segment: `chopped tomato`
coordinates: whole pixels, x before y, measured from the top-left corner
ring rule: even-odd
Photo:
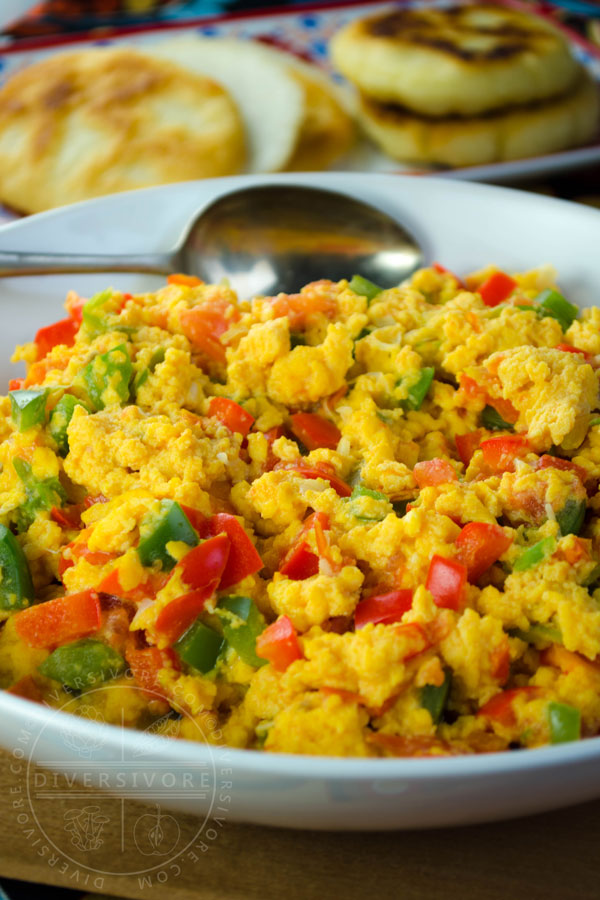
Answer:
[[[485,305],[490,307],[494,307],[506,300],[518,285],[513,278],[502,272],[496,272],[484,281],[477,289]]]
[[[502,644],[494,648],[490,654],[490,671],[493,678],[497,680],[500,684],[504,684],[508,679],[510,672],[510,652],[507,638],[505,637]]]
[[[523,697],[527,699],[533,699],[543,694],[543,690],[536,686],[525,686],[523,687],[506,690],[497,694],[493,697],[479,709],[477,715],[482,716],[486,716],[491,719],[508,728],[513,727],[516,723],[516,718],[513,706],[514,701],[519,697]]]
[[[15,378],[9,380],[8,388],[10,392],[11,391],[21,390],[23,387],[25,379],[23,378]]]
[[[49,325],[42,328],[37,331],[34,341],[37,347],[37,359],[40,360],[46,357],[46,356],[55,345],[65,345],[69,347],[73,345],[75,340],[75,336],[79,329],[79,324],[72,318],[66,318]]]
[[[526,454],[530,449],[526,436],[520,435],[499,435],[487,439],[481,442],[480,447],[483,453],[484,462],[495,472],[513,471],[516,459]]]
[[[316,522],[320,523],[321,528],[326,529],[330,526],[326,513],[316,512],[307,517],[293,545],[285,556],[279,568],[280,573],[293,580],[303,580],[319,573],[319,558],[310,548],[307,538],[309,531],[315,527]]]
[[[341,437],[341,433],[335,424],[319,415],[310,413],[296,413],[291,416],[291,428],[293,433],[304,445],[310,451],[320,448],[336,449]]]
[[[295,472],[304,478],[313,479],[321,478],[328,481],[340,497],[348,497],[352,495],[352,490],[346,482],[339,478],[330,464],[323,462],[316,463],[312,465],[300,462],[290,463],[281,461],[274,466],[274,469],[288,469]]]
[[[584,350],[565,343],[561,343],[556,345],[555,349],[565,352],[583,355],[587,362],[592,358],[592,354]]]
[[[243,526],[234,515],[221,513],[212,517],[209,522],[210,534],[216,537],[226,535],[230,543],[229,553],[223,573],[220,580],[219,589],[224,590],[263,569],[263,562],[254,545]]]
[[[433,459],[416,463],[413,469],[413,475],[418,486],[420,488],[442,484],[457,480],[456,472],[449,462],[440,458]]]
[[[478,400],[482,402],[487,401],[487,392],[486,388],[480,385],[471,377],[463,373],[460,373],[459,380],[460,389],[469,400],[472,401]]]
[[[297,632],[288,616],[281,616],[263,631],[256,639],[256,653],[260,658],[268,660],[277,671],[284,671],[295,661],[302,658],[302,654],[298,640]]]
[[[83,308],[87,301],[86,298],[81,297],[74,291],[70,291],[67,296],[65,305],[70,317],[80,326],[82,322]]]
[[[226,363],[225,349],[220,339],[232,323],[240,317],[237,313],[230,318],[226,318],[226,310],[231,308],[228,302],[223,298],[215,298],[199,306],[182,310],[179,317],[183,333],[197,349],[213,361],[219,363]]]
[[[588,477],[588,473],[584,468],[569,460],[556,457],[544,453],[539,459],[536,466],[537,469],[554,468],[565,471],[574,472],[583,484]]]
[[[197,277],[180,273],[167,275],[167,284],[172,285],[177,285],[191,287],[195,287],[203,284],[203,281]]]
[[[247,412],[244,408],[234,401],[228,398],[222,397],[212,397],[209,402],[208,412],[209,416],[217,418],[231,431],[242,434],[245,437],[255,421],[253,416]]]
[[[355,628],[359,630],[369,623],[378,624],[388,624],[400,621],[405,612],[412,609],[413,591],[409,589],[401,589],[382,594],[377,594],[364,599],[359,602],[354,612]]]
[[[462,530],[456,540],[457,558],[467,569],[469,581],[473,582],[477,581],[489,567],[499,559],[512,543],[512,538],[508,536],[499,525],[480,522],[469,522]]]
[[[426,583],[426,587],[432,595],[435,603],[438,607],[450,609],[457,611],[461,608],[464,598],[464,591],[467,578],[467,568],[460,561],[435,554],[431,560]]]
[[[128,665],[139,687],[148,693],[165,697],[165,692],[159,681],[160,669],[177,667],[177,657],[171,649],[159,649],[155,647],[137,648],[129,643],[125,651],[125,657]]]
[[[84,504],[76,504],[60,509],[56,507],[52,507],[50,514],[52,519],[63,528],[76,529],[82,528],[81,515],[85,508]]]
[[[337,311],[337,289],[335,284],[328,280],[325,279],[307,284],[300,293],[292,294],[281,293],[269,299],[276,317],[288,316],[290,330],[296,330],[305,327],[312,317],[320,313],[329,318],[333,318]]]
[[[576,536],[572,536],[572,543],[565,546],[560,546],[557,555],[562,556],[572,567],[582,560],[590,560],[590,554],[588,548],[588,543],[584,540]]]
[[[480,445],[485,433],[481,428],[463,435],[456,435],[455,440],[457,451],[466,468],[469,464],[473,455]]]
[[[111,552],[101,551],[91,551],[82,540],[80,535],[78,539],[68,544],[63,547],[59,561],[58,571],[60,578],[69,567],[74,566],[77,559],[84,558],[92,565],[102,565],[116,558],[116,554]],[[70,556],[64,552],[69,550]]]
[[[18,634],[29,646],[39,648],[50,648],[82,638],[98,630],[101,624],[101,610],[98,595],[95,591],[88,590],[80,593],[69,595],[32,606],[17,613],[14,618]]]
[[[24,380],[22,386],[26,388],[32,385],[41,385],[45,379],[48,372],[54,369],[61,370],[66,368],[68,361],[66,358],[59,360],[50,360],[46,358],[32,364],[29,368],[27,375]]]

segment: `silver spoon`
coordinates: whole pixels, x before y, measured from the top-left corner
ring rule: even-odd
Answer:
[[[196,276],[208,283],[216,283],[225,277],[242,298],[283,291],[292,292],[311,281],[322,278],[337,280],[359,274],[383,287],[395,286],[423,263],[423,252],[416,240],[405,228],[387,214],[362,201],[348,195],[310,187],[274,184],[243,188],[221,196],[200,211],[184,231],[178,243],[170,252],[141,255],[86,255],[19,252],[0,252],[0,277],[61,273],[138,272],[153,274],[183,273]]]

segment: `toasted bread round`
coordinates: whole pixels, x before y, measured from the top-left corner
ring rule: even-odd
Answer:
[[[10,78],[0,91],[0,199],[24,212],[35,212],[101,195],[165,183],[237,173],[245,162],[244,130],[234,102],[220,85],[166,62],[129,49],[94,49],[53,56],[29,67]]]
[[[248,149],[247,171],[256,173],[278,171],[284,168],[294,152],[304,117],[304,93],[302,87],[286,69],[278,58],[269,52],[269,48],[253,41],[195,36],[157,43],[150,51],[158,58],[171,60],[193,72],[209,75],[225,87],[234,98],[243,119]]]
[[[569,89],[578,78],[578,66],[564,37],[558,29],[538,17],[500,6],[476,4],[444,9],[430,8],[400,9],[353,21],[335,33],[329,45],[334,65],[365,94],[380,101],[398,103],[417,112],[431,116],[474,115],[511,105],[547,99]]]
[[[571,91],[557,99],[538,104],[520,106],[484,116],[467,118],[451,117],[441,119],[422,117],[398,106],[381,104],[361,95],[359,117],[366,133],[389,155],[398,160],[442,164],[457,167],[505,161],[554,152],[586,142],[597,132],[600,104],[597,84],[586,74],[582,74],[581,80]]]

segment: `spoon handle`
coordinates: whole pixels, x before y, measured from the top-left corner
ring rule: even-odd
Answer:
[[[123,255],[83,255],[0,251],[0,277],[15,277],[19,276],[76,273],[127,272],[154,274],[168,274],[176,271],[176,259],[174,254],[151,254],[131,256]]]

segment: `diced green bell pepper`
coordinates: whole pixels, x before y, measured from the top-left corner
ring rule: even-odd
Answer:
[[[599,425],[600,425],[600,417],[596,417],[592,419],[588,422],[588,427],[593,427]]]
[[[249,665],[259,667],[265,665],[267,661],[258,657],[256,653],[256,639],[267,626],[264,618],[251,598],[244,596],[228,596],[220,599],[216,612],[221,620],[224,636],[229,644],[238,654],[243,661]]]
[[[420,409],[429,391],[434,377],[435,371],[434,367],[424,367],[421,370],[416,381],[408,387],[407,393],[407,397],[401,401],[400,405],[406,410],[416,411]]]
[[[368,304],[380,293],[383,291],[383,288],[360,275],[356,274],[350,279],[349,288],[357,294],[366,297]]]
[[[143,566],[148,567],[158,561],[164,571],[170,571],[177,561],[167,552],[167,543],[177,541],[183,542],[192,547],[198,546],[199,541],[198,536],[181,507],[177,502],[164,499],[161,503],[161,516],[146,534],[146,529],[142,525],[142,535],[137,550]]]
[[[489,430],[499,430],[513,432],[515,427],[503,419],[494,407],[486,405],[481,414],[481,422],[482,426]]]
[[[581,715],[578,709],[570,705],[558,702],[550,702],[547,708],[547,712],[550,728],[550,735],[551,743],[555,744],[569,742],[579,740],[581,735]]]
[[[89,362],[83,371],[83,378],[91,401],[97,411],[103,409],[107,403],[116,398],[121,404],[129,399],[130,393],[129,385],[133,374],[133,368],[126,343],[121,344],[105,353],[97,356]]]
[[[57,445],[61,456],[66,456],[69,450],[68,437],[68,426],[72,418],[74,410],[76,406],[82,406],[89,414],[90,410],[86,404],[71,394],[64,394],[51,412],[48,430],[51,436]]]
[[[61,683],[72,690],[81,690],[118,677],[126,670],[125,659],[116,651],[102,641],[86,638],[65,645],[54,650],[39,667],[39,671],[45,676]]]
[[[578,313],[578,308],[569,302],[558,292],[551,289],[546,289],[538,295],[536,299],[543,311],[542,315],[553,317],[559,322],[563,331],[566,331],[577,317]]]
[[[218,658],[225,645],[225,638],[215,631],[197,619],[196,621],[175,644],[174,648],[182,661],[196,670],[204,674],[210,672],[215,666]]]
[[[527,549],[518,557],[513,566],[513,571],[525,571],[540,563],[554,551],[556,544],[554,537],[547,537],[538,542]]]
[[[556,643],[562,643],[563,637],[559,627],[540,623],[533,623],[526,631],[516,628],[510,630],[510,635],[535,646]]]
[[[9,392],[11,404],[11,418],[20,432],[23,432],[36,425],[43,425],[45,421],[45,412],[48,393],[47,389],[37,390],[23,389]]]
[[[34,599],[34,589],[27,559],[22,548],[10,530],[3,525],[0,525],[0,609],[5,610],[23,609]]]
[[[569,534],[578,534],[583,524],[585,517],[587,505],[585,500],[576,500],[570,496],[560,511],[556,513],[556,519],[562,535],[565,536]]]
[[[593,568],[589,573],[586,578],[582,580],[581,585],[585,587],[589,587],[593,585],[600,580],[600,564],[596,564]]]
[[[133,387],[133,395],[137,397],[137,393],[147,380],[150,374],[154,373],[157,366],[165,360],[165,352],[164,348],[160,347],[153,352],[149,362],[148,366],[138,373],[135,377]]]
[[[362,485],[356,485],[353,490],[350,499],[351,508],[355,518],[361,521],[380,521],[386,516],[384,511],[382,515],[378,510],[375,515],[366,515],[365,504],[361,502],[364,498],[379,501],[389,502],[385,494],[368,488]]]
[[[52,477],[41,480],[36,479],[33,475],[31,465],[24,459],[17,457],[13,459],[13,466],[25,488],[26,496],[25,502],[20,505],[17,515],[17,526],[20,532],[25,530],[31,525],[37,512],[42,509],[49,510],[54,506],[61,507],[66,503],[67,496],[58,478]]]
[[[101,292],[90,298],[84,305],[82,309],[82,320],[91,337],[95,337],[109,329],[109,323],[106,312],[104,308],[113,295],[113,291],[109,289]]]
[[[446,668],[444,682],[439,686],[427,684],[421,688],[420,697],[421,706],[426,709],[430,714],[433,722],[436,726],[440,722],[448,699],[452,679],[452,675],[450,670]]]

